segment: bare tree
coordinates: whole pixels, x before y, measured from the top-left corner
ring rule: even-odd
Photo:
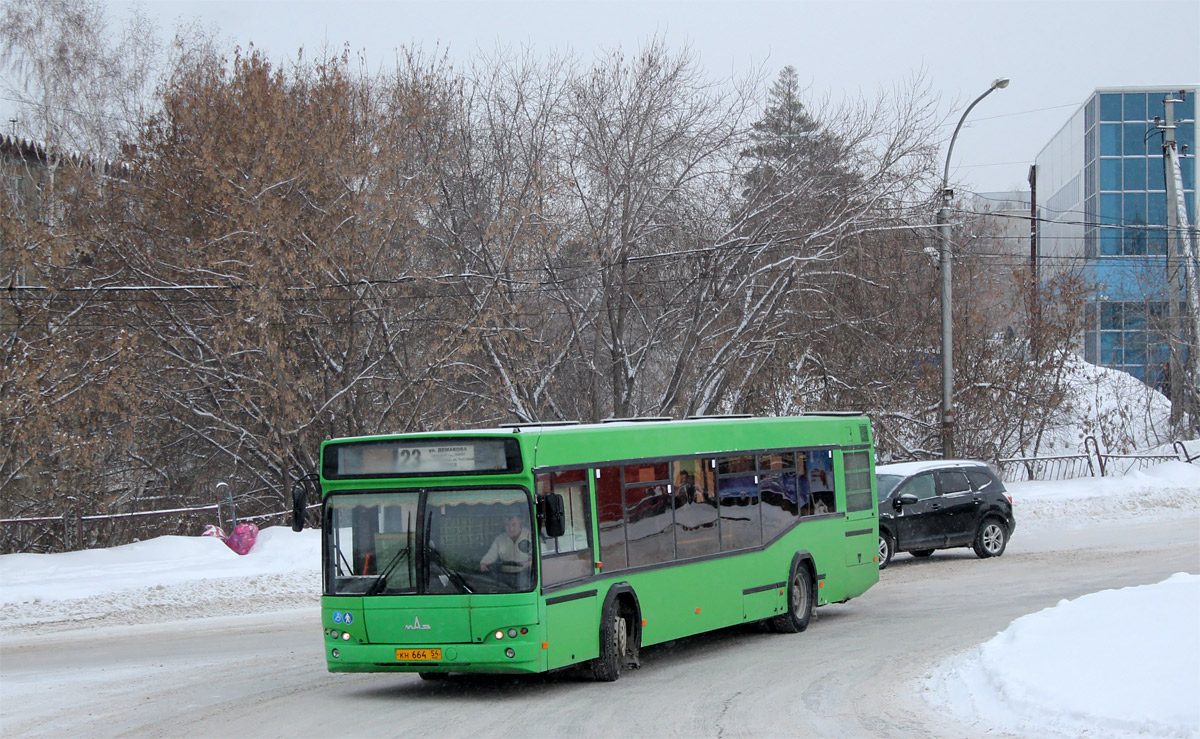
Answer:
[[[43,142],[53,152],[77,152],[102,159],[119,157],[121,140],[132,140],[149,106],[161,69],[157,29],[136,7],[115,39],[110,33],[104,4],[98,0],[7,0],[0,15],[0,62],[12,76],[6,78],[5,92],[19,102],[22,134]]]
[[[260,509],[279,509],[290,478],[313,467],[318,441],[329,436],[414,426],[437,361],[425,365],[424,345],[439,345],[430,338],[431,294],[412,279],[414,266],[422,267],[420,218],[432,196],[420,171],[407,159],[404,137],[432,124],[421,100],[403,100],[403,88],[381,96],[374,81],[355,74],[348,55],[311,64],[301,59],[286,73],[252,53],[223,64],[204,57],[177,71],[165,93],[162,114],[149,121],[129,176],[105,188],[106,209],[93,214],[98,250],[115,283],[140,286],[123,319],[147,344],[138,383],[147,400],[143,414],[154,431],[138,454],[149,474],[184,497],[205,496],[217,480],[237,479],[245,497]]]

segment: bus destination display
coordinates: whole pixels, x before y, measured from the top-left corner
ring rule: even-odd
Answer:
[[[405,440],[394,442],[381,442],[334,447],[331,452],[336,454],[336,475],[341,476],[371,476],[418,475],[496,471],[504,471],[508,465],[503,440],[471,440],[423,441]]]

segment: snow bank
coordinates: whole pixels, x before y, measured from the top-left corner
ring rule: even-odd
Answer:
[[[250,553],[239,556],[216,537],[167,536],[111,548],[52,554],[13,554],[0,556],[0,575],[4,584],[0,592],[0,603],[87,598],[99,594],[136,587],[165,587],[204,580],[309,570],[319,561],[319,532],[310,529],[296,534],[286,527],[271,527],[263,530]]]
[[[1082,527],[1094,522],[1118,519],[1123,520],[1177,516],[1182,512],[1200,512],[1200,466],[1175,460],[1119,477],[1087,478],[1048,482],[1027,482],[1005,483],[1013,502],[1019,529],[1031,523],[1036,528],[1039,521],[1057,527]]]
[[[1092,593],[1018,619],[989,642],[945,662],[928,675],[922,688],[936,710],[989,733],[1008,733],[1021,736],[1200,737],[1200,669],[1200,575],[1180,573],[1159,584]],[[1108,521],[1135,522],[1200,514],[1200,467],[1182,462],[1170,462],[1119,477],[1008,484],[1019,526],[1015,538],[1042,530],[1084,530]]]
[[[1042,441],[1039,454],[1076,454],[1081,450],[1085,435],[1094,434],[1106,453],[1121,454],[1158,447],[1168,440],[1158,432],[1169,428],[1170,402],[1164,395],[1125,372],[1091,364],[1074,354],[1066,361],[1068,405]]]
[[[1179,573],[1158,584],[1093,593],[1020,618],[992,640],[949,661],[927,679],[925,686],[930,701],[965,723],[992,731],[1003,731],[1032,736],[1056,735],[1074,737],[1097,733],[1107,736],[1187,737],[1200,735],[1200,671],[1196,666],[1200,661],[1200,575]]]
[[[262,529],[251,552],[239,556],[217,538],[169,536],[112,548],[53,554],[12,554],[0,556],[0,631],[36,628],[42,631],[84,626],[157,622],[209,616],[273,611],[315,605],[319,602],[320,532],[311,529],[296,533],[285,526]]]

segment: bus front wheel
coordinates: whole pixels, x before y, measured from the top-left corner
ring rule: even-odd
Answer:
[[[628,632],[627,623],[620,609],[620,604],[616,598],[611,598],[602,611],[599,635],[599,657],[592,662],[592,675],[598,681],[612,682],[619,678],[628,648]]]
[[[771,624],[775,631],[782,633],[798,633],[804,631],[810,622],[814,604],[813,579],[808,567],[802,562],[797,562],[792,570],[787,589],[787,611],[772,619]]]

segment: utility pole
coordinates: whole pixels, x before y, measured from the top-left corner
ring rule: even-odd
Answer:
[[[941,203],[937,213],[937,225],[939,237],[939,265],[941,272],[941,352],[940,357],[942,373],[942,451],[944,459],[954,456],[953,434],[954,428],[953,383],[952,289],[952,267],[950,209],[953,192],[948,186],[949,171],[955,141],[967,117],[973,108],[993,91],[1006,88],[1010,82],[1009,78],[996,78],[989,89],[974,99],[962,114],[950,139],[939,195]]]
[[[1186,94],[1181,91],[1178,95],[1168,94],[1164,99],[1165,121],[1156,121],[1156,127],[1163,131],[1164,173],[1167,195],[1167,264],[1169,284],[1168,307],[1169,324],[1168,339],[1170,376],[1168,389],[1171,401],[1170,423],[1177,431],[1185,411],[1189,413],[1193,425],[1197,423],[1196,415],[1200,412],[1196,397],[1196,384],[1200,379],[1200,290],[1197,273],[1197,257],[1191,233],[1183,194],[1181,169],[1175,133],[1174,104],[1183,102]],[[1183,357],[1183,323],[1188,325],[1189,360],[1185,365]],[[1180,315],[1179,305],[1181,294],[1185,295],[1186,317]],[[1180,261],[1184,267],[1182,276],[1178,266]]]
[[[1038,255],[1037,179],[1037,165],[1030,165],[1028,180],[1030,187],[1030,334],[1030,345],[1035,361],[1040,359],[1041,328],[1040,321]]]

